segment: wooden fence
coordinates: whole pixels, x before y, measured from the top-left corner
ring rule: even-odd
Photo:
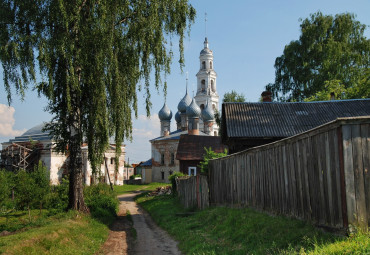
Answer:
[[[342,118],[299,135],[266,145],[257,147],[222,158],[209,161],[209,181],[210,203],[216,205],[249,206],[274,213],[292,216],[310,221],[318,225],[339,228],[345,228],[355,226],[368,227],[370,220],[370,121],[370,116],[360,118]]]
[[[209,205],[209,196],[208,187],[207,176],[198,175],[194,176],[177,178],[176,181],[178,195],[182,204],[186,208],[193,208],[195,207],[201,209],[207,208]]]

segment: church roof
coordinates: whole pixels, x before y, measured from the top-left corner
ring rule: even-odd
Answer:
[[[175,115],[175,119],[177,123],[181,122],[181,116],[179,111],[177,111]]]
[[[43,131],[44,128],[47,123],[45,122],[31,128],[21,135],[9,140],[9,143],[20,142],[26,142],[31,140],[44,141],[52,140],[52,137],[48,131]]]
[[[188,94],[187,90],[186,89],[186,93],[184,97],[180,101],[178,105],[178,110],[180,113],[184,113],[186,112],[186,108],[190,105],[191,101],[191,99],[189,95]]]
[[[214,120],[214,112],[211,106],[208,102],[208,100],[206,105],[207,106],[203,109],[201,113],[203,121],[207,121]]]
[[[370,116],[370,99],[357,99],[355,100],[338,100],[314,102],[280,102],[258,103],[223,103],[222,108],[223,117],[222,124],[223,137],[248,138],[282,138],[292,136],[309,130],[341,117]]]

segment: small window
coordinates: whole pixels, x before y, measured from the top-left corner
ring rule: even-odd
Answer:
[[[213,64],[211,60],[210,63],[210,69],[213,69]]]
[[[214,136],[217,136],[217,131],[214,131]]]
[[[214,93],[216,90],[214,83],[214,80],[211,80],[211,89]]]
[[[175,164],[174,163],[175,156],[174,153],[171,153],[171,165]]]
[[[169,175],[172,175],[173,173],[173,171],[171,169],[169,172]]]
[[[205,108],[204,104],[201,104],[200,107],[201,111],[202,110]]]
[[[162,170],[161,175],[162,180],[164,180],[164,172]]]
[[[206,69],[206,65],[204,60],[202,63],[202,69]]]
[[[212,104],[212,105],[213,110],[217,109],[216,108],[215,104]]]
[[[164,158],[165,158],[164,154],[161,154],[161,165],[164,165],[164,160],[165,162]]]
[[[109,159],[111,160],[111,164],[114,164],[115,159],[113,158]]]
[[[204,91],[205,91],[205,80],[202,80],[201,83],[201,90]]]

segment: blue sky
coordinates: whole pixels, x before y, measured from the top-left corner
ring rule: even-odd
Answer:
[[[178,62],[178,54],[174,58],[171,73],[167,78],[168,88],[167,103],[175,115],[177,109],[177,105],[185,92],[186,71],[189,76],[189,91],[195,90],[196,82],[195,75],[199,68],[199,53],[202,48],[205,35],[204,13],[207,12],[207,34],[210,49],[214,52],[214,68],[217,73],[217,90],[221,100],[225,92],[234,90],[245,95],[247,101],[258,101],[265,85],[274,81],[274,63],[276,58],[282,54],[284,47],[291,41],[299,38],[300,18],[304,19],[312,13],[320,11],[324,14],[329,14],[333,15],[346,12],[354,13],[360,22],[370,26],[370,0],[312,0],[308,1],[298,0],[281,1],[265,0],[241,0],[227,1],[196,0],[190,1],[197,11],[197,18],[191,29],[190,36],[185,39],[185,57],[186,65],[182,74]],[[2,71],[0,67],[0,143],[5,141],[44,121],[50,120],[51,116],[43,110],[48,102],[43,98],[38,98],[36,93],[30,90],[23,102],[15,95],[10,109],[8,106],[4,90],[2,76]],[[157,115],[164,102],[164,97],[161,91],[157,92],[153,85],[152,94],[152,101],[153,105],[150,119],[146,118],[145,113],[143,94],[139,93],[139,118],[133,122],[133,142],[125,141],[127,156],[131,164],[151,158],[151,150],[149,140],[159,135],[159,121]],[[368,27],[364,34],[370,39],[370,28]],[[174,38],[173,52],[177,51],[176,38]],[[171,123],[173,131],[175,123]]]

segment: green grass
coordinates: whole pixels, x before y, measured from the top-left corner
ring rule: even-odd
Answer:
[[[144,209],[148,211],[155,221],[179,242],[179,248],[186,254],[369,254],[369,233],[364,233],[348,238],[333,235],[322,231],[305,222],[284,217],[270,216],[248,208],[234,209],[222,207],[212,208],[190,214],[186,218],[175,215],[187,212],[179,203],[177,198],[170,196],[147,197],[143,194],[137,197],[137,201]]]
[[[158,187],[167,186],[171,184],[163,183],[151,183],[149,184],[135,185],[127,184],[119,186],[114,186],[114,190],[118,195],[133,192],[131,191],[146,190],[154,190]]]
[[[70,210],[68,213],[61,214],[49,218],[47,223],[40,227],[34,228],[8,236],[4,236],[0,238],[0,254],[4,253],[7,254],[93,254],[98,251],[100,247],[107,238],[109,230],[107,226],[89,217]]]

